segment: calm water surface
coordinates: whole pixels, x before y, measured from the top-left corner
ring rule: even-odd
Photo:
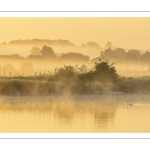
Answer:
[[[150,95],[101,95],[103,96],[85,95],[87,96],[73,97],[69,96],[55,97],[3,97],[0,98],[0,132],[94,132],[143,132],[150,132]],[[132,103],[132,106],[128,106],[127,103]]]

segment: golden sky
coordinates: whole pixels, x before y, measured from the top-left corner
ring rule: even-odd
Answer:
[[[73,43],[77,45],[85,44],[89,41],[93,41],[99,43],[100,47],[104,47],[108,41],[111,41],[114,46],[120,47],[128,49],[132,48],[145,49],[150,48],[150,18],[0,18],[0,42],[4,41],[8,42],[12,40],[23,39],[31,39],[35,38],[56,40],[59,39],[69,40]]]

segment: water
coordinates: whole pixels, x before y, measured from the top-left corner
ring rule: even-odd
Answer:
[[[109,95],[97,96],[91,95],[81,96],[71,97],[73,96],[51,97],[0,97],[0,132],[35,132],[59,132],[63,133],[74,132],[82,133],[86,132],[99,133],[103,132],[104,133],[113,133],[120,132],[118,133],[150,132],[150,95]],[[127,103],[132,103],[132,106],[128,106]]]

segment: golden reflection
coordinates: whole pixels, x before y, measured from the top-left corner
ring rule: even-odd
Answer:
[[[0,132],[122,132],[150,132],[150,118],[149,120],[150,112],[150,106],[149,95],[133,95],[119,95],[115,96],[111,95],[93,96],[92,95],[86,96],[75,97],[67,96],[63,100],[63,97],[45,97],[44,99],[41,97],[1,97],[0,102],[0,118],[1,122],[0,127]],[[133,105],[128,107],[126,101],[133,103]]]
[[[50,99],[42,102],[42,100],[37,101],[35,100],[29,100],[23,99],[22,101],[21,97],[19,102],[19,98],[15,100],[12,98],[6,98],[2,100],[1,99],[0,112],[0,117],[4,122],[5,123],[11,124],[11,128],[7,126],[5,127],[2,123],[0,128],[1,132],[64,132],[62,131],[69,132],[95,132],[95,129],[102,124],[105,124],[102,126],[107,126],[108,119],[109,120],[113,120],[117,107],[117,105],[111,105],[104,102],[106,101],[99,101],[95,100],[91,101],[87,100],[75,100],[71,99],[65,100],[60,100]],[[36,122],[36,127],[35,125]],[[94,127],[97,126],[96,128]]]

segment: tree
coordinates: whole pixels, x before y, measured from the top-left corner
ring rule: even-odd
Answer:
[[[58,69],[57,74],[60,74],[61,76],[65,75],[63,76],[70,76],[74,74],[75,70],[73,66],[65,66],[62,68]]]
[[[113,46],[112,43],[108,41],[105,47],[106,49],[111,48],[112,50]]]
[[[95,63],[94,70],[94,72],[93,72],[96,78],[97,78],[97,77],[101,80],[105,79],[103,80],[108,80],[108,79],[112,81],[116,81],[116,80],[118,76],[118,75],[114,66],[112,65],[115,63],[109,64],[108,60],[103,60],[99,59],[99,62]]]
[[[133,61],[134,60],[139,60],[139,59],[141,56],[141,52],[138,50],[136,50],[132,49],[134,50],[129,50],[127,53],[127,58]]]
[[[89,61],[89,56],[86,56],[80,53],[70,52],[71,53],[62,54],[62,56],[58,59],[65,61],[76,62],[80,63],[81,62],[88,63]]]
[[[50,59],[48,58],[52,59],[56,58],[56,56],[52,48],[45,45],[41,48],[43,49],[40,51],[42,55],[43,58]]]
[[[76,77],[77,74],[75,68],[72,66],[64,66],[64,67],[57,69],[55,69],[55,79],[61,81],[66,84],[66,82],[68,87],[69,87],[75,84],[76,86],[76,79],[77,75]]]
[[[116,48],[114,51],[114,55],[116,59],[124,59],[126,57],[126,53],[124,49],[122,48]]]
[[[32,49],[30,51],[31,54],[29,55],[41,55],[41,54],[40,50],[41,52],[40,48],[36,47],[32,47]]]
[[[93,42],[87,42],[87,46],[90,47],[100,48],[99,44],[92,41]]]
[[[110,59],[114,57],[114,55],[113,51],[110,47],[104,51],[101,52],[101,56],[99,57],[102,57]]]
[[[109,47],[109,48],[104,51],[101,52],[101,57],[107,58],[113,60],[113,61],[116,60],[122,60],[126,58],[126,53],[124,49],[122,48],[117,48],[113,50],[113,49]]]
[[[141,55],[141,60],[144,62],[150,62],[150,52],[148,51],[147,51]]]

